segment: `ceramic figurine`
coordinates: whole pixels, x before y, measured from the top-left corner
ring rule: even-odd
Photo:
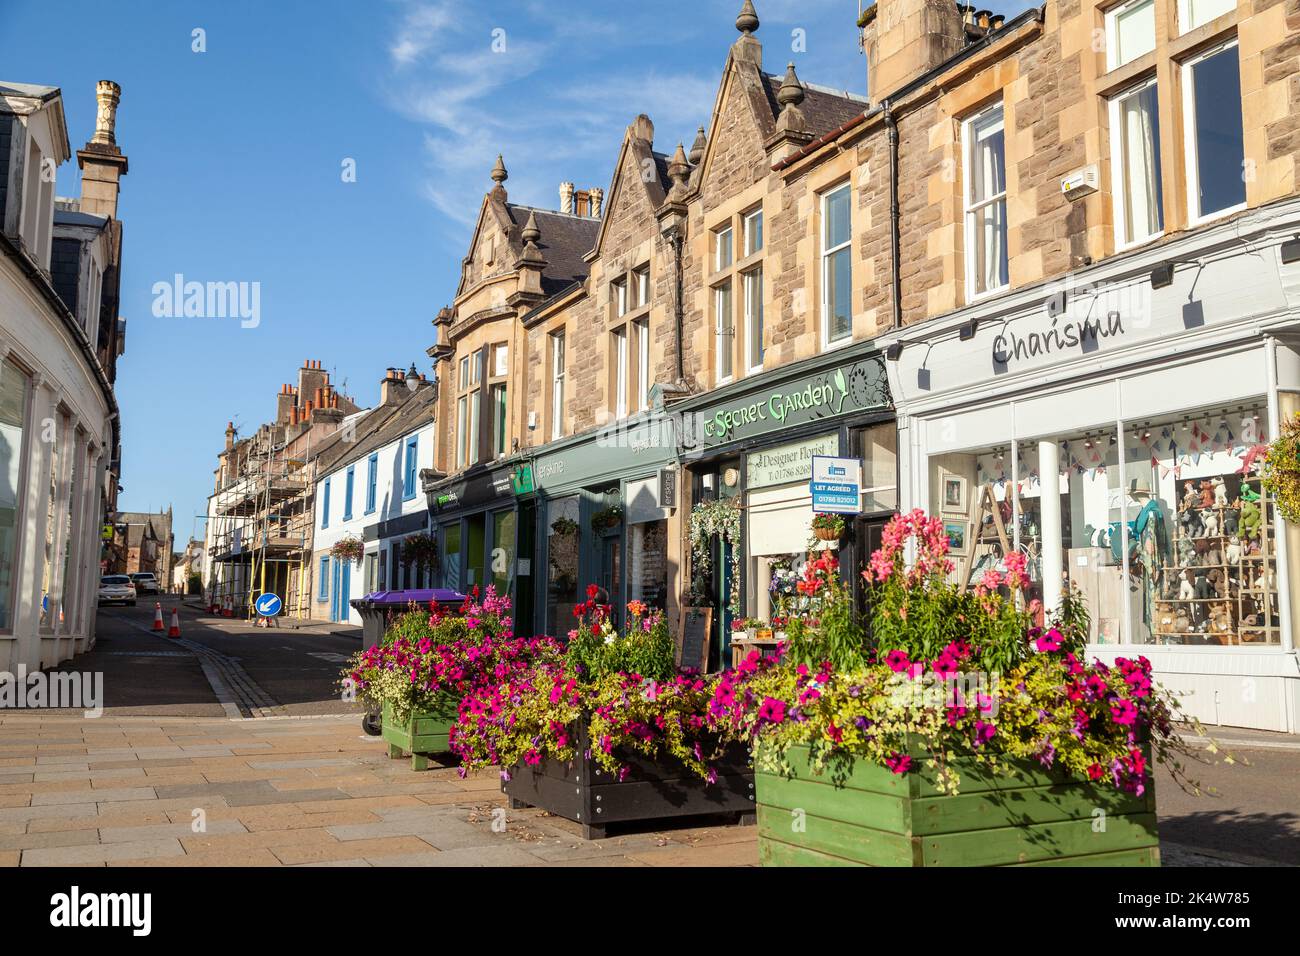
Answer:
[[[1229,542],[1226,551],[1226,559],[1228,564],[1233,565],[1239,564],[1242,556],[1242,549],[1240,539],[1232,537]]]
[[[1195,598],[1195,589],[1187,570],[1182,570],[1179,575],[1179,596],[1180,600],[1191,600]]]
[[[1200,500],[1199,507],[1203,509],[1211,508],[1214,503],[1214,494],[1213,489],[1209,481],[1203,480],[1200,484]]]
[[[1220,521],[1218,513],[1213,510],[1207,510],[1202,517],[1203,537],[1212,538],[1219,536],[1220,526]]]
[[[1228,504],[1226,485],[1222,477],[1216,477],[1211,480],[1214,496],[1214,503],[1216,507],[1225,508]]]
[[[1184,483],[1184,492],[1181,505],[1179,510],[1186,511],[1199,506],[1200,497],[1197,493],[1193,482],[1188,481]]]
[[[1238,530],[1240,512],[1238,508],[1234,507],[1228,507],[1223,512],[1223,533],[1230,536],[1236,534]]]

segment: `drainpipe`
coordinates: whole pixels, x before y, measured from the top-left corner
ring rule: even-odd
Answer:
[[[889,149],[889,200],[891,268],[892,322],[891,328],[896,329],[902,326],[901,307],[900,256],[900,217],[898,172],[899,150],[899,138],[896,119],[887,98],[882,104]]]

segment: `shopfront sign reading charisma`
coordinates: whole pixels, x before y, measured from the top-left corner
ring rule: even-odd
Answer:
[[[805,377],[773,390],[747,396],[696,414],[699,421],[692,437],[687,430],[688,446],[709,447],[811,422],[875,408],[889,408],[891,404],[883,363],[878,356]]]
[[[1069,315],[1054,318],[1046,328],[1017,331],[1010,327],[995,336],[992,343],[992,357],[995,368],[1004,369],[1013,361],[1023,361],[1041,356],[1046,357],[1081,349],[1086,352],[1096,348],[1102,339],[1121,336],[1126,332],[1121,315],[1118,311],[1111,311],[1102,318],[1092,319],[1088,318],[1076,319]]]

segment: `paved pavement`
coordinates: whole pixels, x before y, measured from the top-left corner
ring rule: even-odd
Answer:
[[[65,665],[62,670],[104,673],[105,711],[97,720],[76,711],[0,711],[0,866],[81,865],[755,865],[755,829],[714,821],[584,842],[575,825],[533,809],[506,811],[495,772],[460,779],[451,767],[414,773],[408,760],[390,760],[381,741],[361,735],[355,705],[341,701],[335,685],[343,660],[360,646],[359,637],[327,627],[268,630],[184,610],[181,641],[150,633],[153,608],[102,610],[97,648]],[[1243,762],[1196,768],[1194,773],[1211,791],[1198,798],[1182,793],[1162,771],[1156,785],[1164,863],[1170,866],[1300,865],[1300,738],[1220,727],[1213,734]]]
[[[653,831],[589,842],[580,839],[577,826],[536,810],[506,811],[495,771],[461,779],[451,767],[412,772],[409,760],[391,760],[380,739],[362,736],[355,715],[265,718],[104,716],[96,720],[37,711],[0,715],[0,866],[79,866],[186,865],[289,866],[308,865],[531,866],[602,865],[633,866],[756,865],[754,828],[720,825]]]

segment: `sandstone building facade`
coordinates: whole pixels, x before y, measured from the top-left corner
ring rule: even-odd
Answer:
[[[949,521],[962,576],[977,576],[1019,549],[1035,570],[1032,598],[1051,612],[1068,586],[1090,597],[1096,653],[1145,652],[1202,718],[1294,731],[1300,706],[1291,592],[1300,557],[1250,465],[1258,448],[1300,404],[1300,363],[1293,358],[1296,165],[1300,7],[1293,3],[1053,0],[1009,19],[939,0],[879,0],[858,22],[868,67],[862,96],[805,83],[792,63],[765,64],[756,10],[745,0],[714,101],[693,144],[658,149],[650,117],[635,116],[622,139],[608,191],[586,190],[583,210],[535,211],[508,203],[498,160],[453,305],[438,316],[439,452],[425,485],[442,549],[444,582],[460,588],[493,582],[515,594],[520,631],[567,630],[566,610],[592,582],[619,604],[633,596],[654,601],[676,621],[685,606],[712,608],[712,663],[725,663],[733,619],[776,614],[783,584],[808,550],[808,476],[814,454],[862,461],[863,507],[838,545],[847,571],[860,567],[884,520],[898,508],[924,507]],[[740,534],[694,561],[690,515],[699,505],[730,497],[741,505]]]

